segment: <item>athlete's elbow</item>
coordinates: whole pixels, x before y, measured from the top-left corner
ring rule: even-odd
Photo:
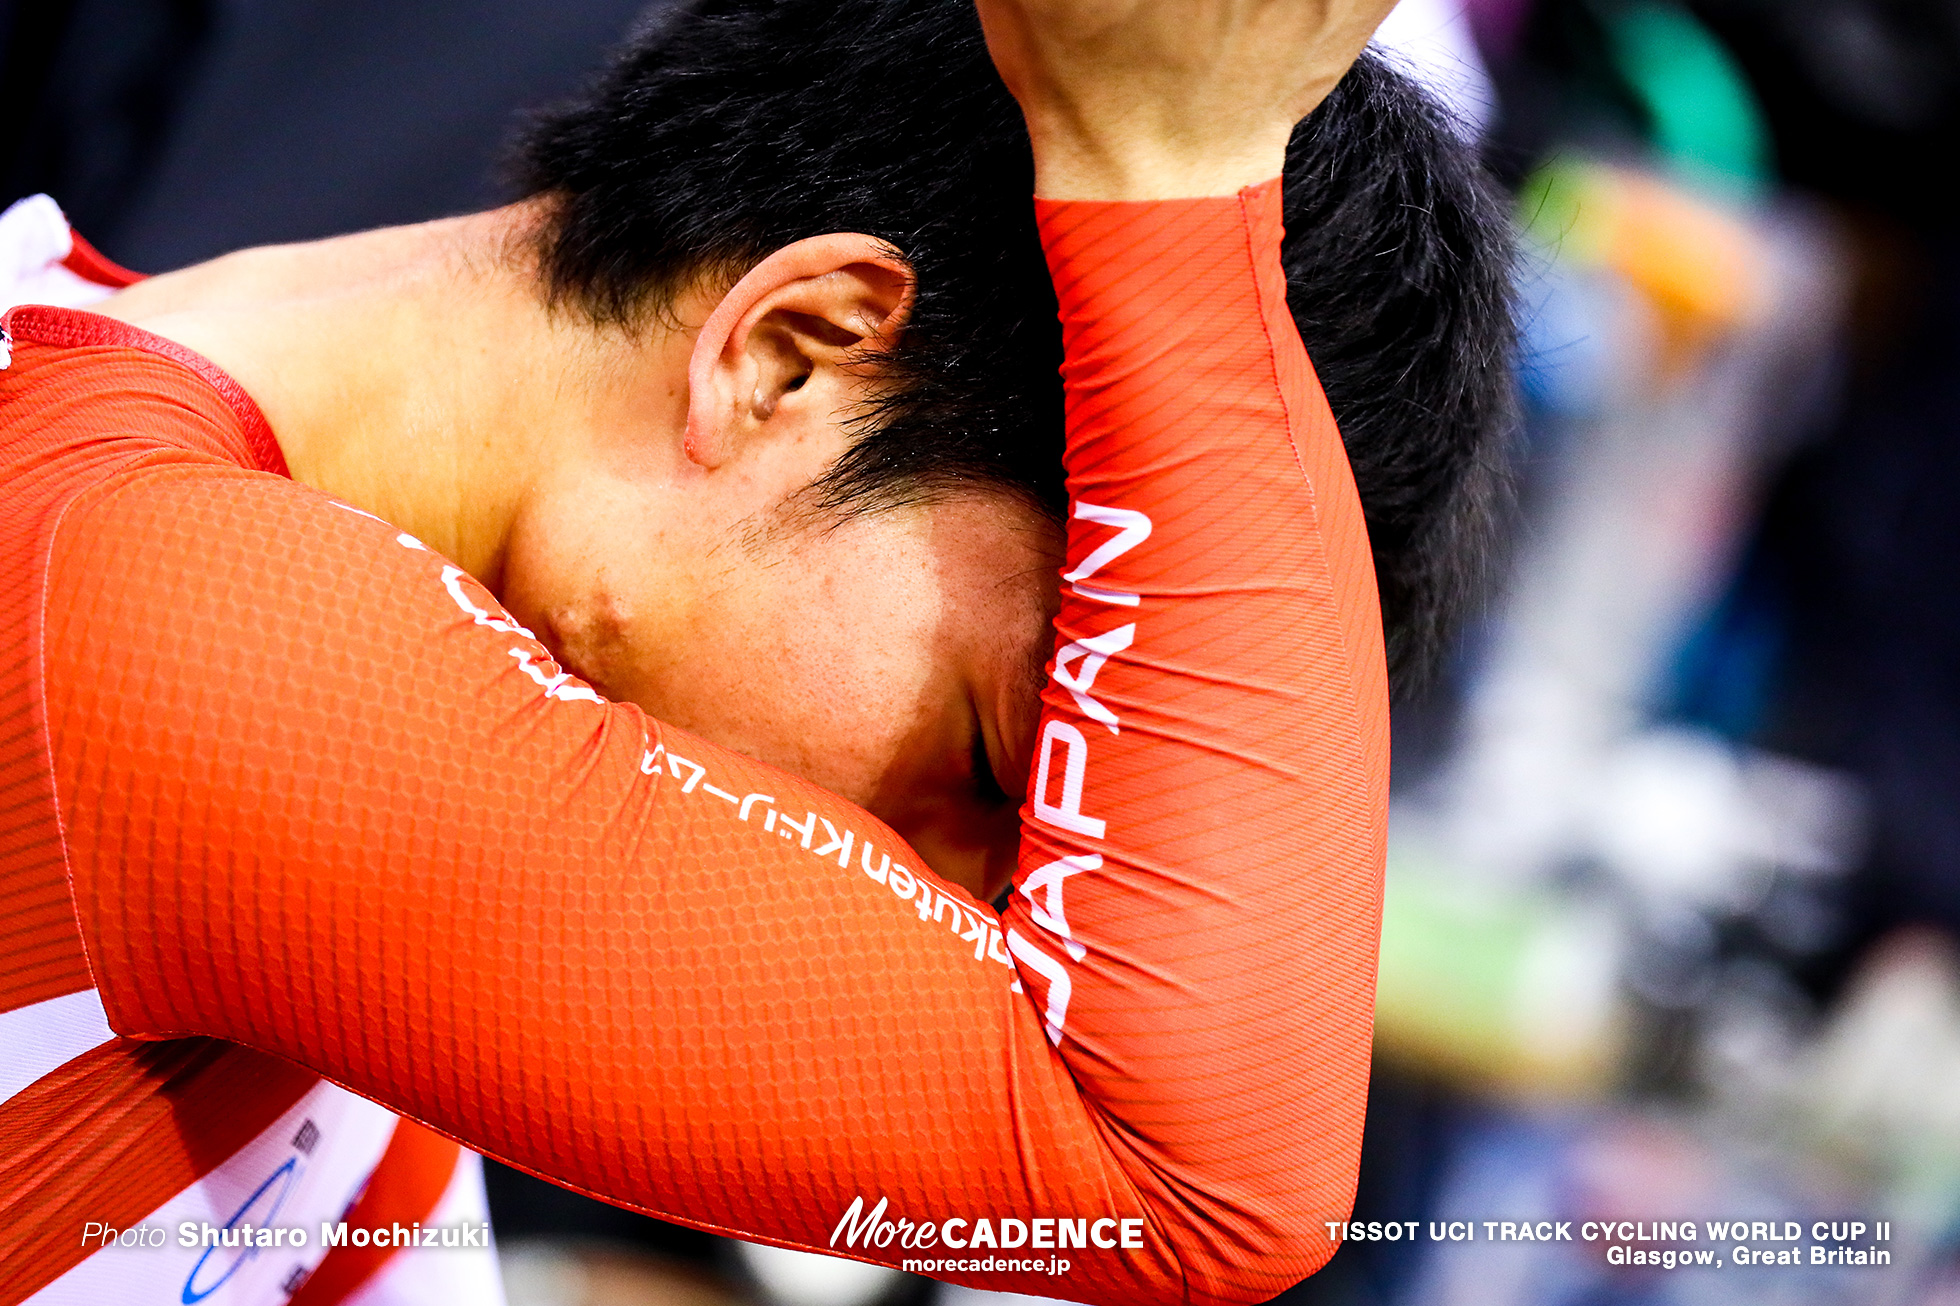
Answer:
[[[1338,1206],[1317,1207],[1283,1237],[1276,1237],[1257,1260],[1255,1273],[1248,1275],[1244,1291],[1233,1300],[1248,1306],[1269,1300],[1320,1271],[1331,1258],[1338,1245],[1332,1234],[1350,1214],[1351,1203]]]
[[[1229,1215],[1219,1213],[1187,1227],[1178,1252],[1187,1285],[1184,1300],[1192,1306],[1256,1306],[1283,1293],[1323,1268],[1339,1244],[1333,1235],[1351,1212],[1352,1177],[1338,1200],[1296,1200],[1267,1214],[1253,1214],[1242,1209]]]
[[[1285,1260],[1294,1284],[1320,1271],[1338,1250],[1340,1243],[1339,1233],[1352,1213],[1355,1175],[1350,1172],[1337,1200],[1312,1204],[1283,1249],[1276,1249],[1276,1260]]]

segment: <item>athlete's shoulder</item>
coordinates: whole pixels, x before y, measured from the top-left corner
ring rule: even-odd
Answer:
[[[264,471],[285,472],[276,442],[256,405],[235,381],[193,351],[113,318],[85,310],[143,278],[106,258],[70,228],[55,202],[43,194],[20,200],[0,214],[0,483],[18,493],[24,463],[48,470],[57,462],[77,463],[95,475],[133,453],[149,449],[174,449]],[[78,460],[62,455],[87,450]]]
[[[0,492],[13,488],[29,466],[51,470],[56,462],[101,471],[148,451],[175,451],[251,470],[287,474],[279,448],[256,404],[236,382],[190,350],[125,323],[89,312],[46,305],[21,305],[0,316],[0,344],[8,355],[0,369]]]

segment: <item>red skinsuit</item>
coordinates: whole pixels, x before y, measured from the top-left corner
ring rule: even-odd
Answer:
[[[1333,1251],[1323,1223],[1348,1214],[1364,1114],[1384,839],[1388,731],[1379,618],[1363,518],[1337,433],[1284,303],[1277,181],[1226,200],[1038,206],[1066,338],[1069,562],[1013,901],[1002,917],[935,877],[877,820],[816,788],[593,695],[458,570],[405,534],[289,479],[251,402],[210,365],[119,325],[71,310],[15,309],[0,411],[0,1012],[95,985],[117,1039],[0,1107],[0,1299],[30,1291],[79,1258],[56,1171],[89,1172],[97,1206],[207,1171],[320,1075],[488,1155],[669,1221],[867,1259],[1067,1258],[1065,1274],[934,1266],[936,1278],[1093,1302],[1259,1303],[1315,1270]],[[34,1152],[32,1176],[8,1159],[83,1104],[102,1124]],[[1034,1226],[1019,1249],[972,1246],[983,1218],[994,1240]],[[89,1167],[121,1146],[125,1172]],[[178,1124],[153,1128],[160,1093]]]

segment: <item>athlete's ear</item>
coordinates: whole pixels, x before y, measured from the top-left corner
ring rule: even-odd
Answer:
[[[745,437],[775,417],[786,396],[807,390],[812,379],[836,381],[869,349],[888,347],[902,327],[913,298],[915,280],[908,265],[892,246],[862,233],[832,233],[793,242],[756,264],[719,302],[697,336],[689,363],[689,405],[683,449],[691,461],[711,469],[727,460]],[[809,402],[829,402],[833,396],[805,395]]]

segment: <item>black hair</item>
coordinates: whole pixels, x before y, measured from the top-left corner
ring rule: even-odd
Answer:
[[[604,324],[638,328],[699,277],[731,282],[778,247],[828,231],[860,231],[887,242],[909,262],[918,283],[914,306],[851,448],[812,488],[816,503],[835,510],[885,507],[967,488],[1009,491],[1059,518],[1064,508],[1059,325],[1032,214],[1032,158],[1019,110],[993,71],[970,0],[703,0],[654,13],[578,100],[542,114],[522,140],[516,168],[524,191],[550,202],[539,250],[547,296]],[[1393,679],[1400,691],[1421,677],[1479,572],[1502,483],[1500,450],[1510,419],[1509,228],[1473,153],[1413,83],[1367,54],[1291,139],[1285,183],[1289,301],[1343,434],[1369,522]]]
[[[1382,609],[1390,671],[1400,697],[1421,684],[1485,584],[1509,491],[1509,441],[1515,425],[1513,271],[1514,239],[1504,203],[1473,149],[1430,96],[1378,57],[1366,53],[1290,139],[1284,179],[1285,240],[1282,249],[1290,309],[1339,426],[1367,520]]]

